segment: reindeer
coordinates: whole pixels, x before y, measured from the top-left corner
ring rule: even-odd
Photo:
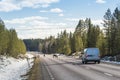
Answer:
[[[53,58],[58,58],[58,55],[54,54],[53,53]]]

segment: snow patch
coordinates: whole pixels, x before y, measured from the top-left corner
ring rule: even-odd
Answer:
[[[116,64],[120,64],[120,62],[112,61],[100,60],[103,62],[111,63]]]
[[[0,61],[0,80],[21,80],[22,79],[21,75],[23,75],[27,73],[32,66],[34,64],[32,63],[34,59],[33,58],[34,56],[28,53],[26,54],[29,59],[28,62],[29,60],[30,66],[29,68],[28,64],[27,59],[17,59],[10,57],[1,56]]]

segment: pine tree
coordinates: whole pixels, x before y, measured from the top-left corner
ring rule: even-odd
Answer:
[[[4,55],[5,54],[6,55],[7,54],[6,50],[7,50],[9,38],[8,37],[8,31],[5,27],[4,23],[0,18],[0,55]]]
[[[106,42],[105,37],[102,31],[101,31],[97,39],[96,47],[98,47],[100,49],[101,57],[105,56],[107,54],[106,51]]]
[[[69,40],[70,44],[69,42],[70,45],[71,53],[75,52],[74,51],[74,43],[73,39],[73,35],[70,31]]]
[[[120,53],[119,49],[120,51],[120,45],[119,47],[120,43],[120,10],[117,8],[114,10],[112,23],[114,27],[113,28],[115,29],[112,30],[113,34],[112,36],[114,37],[114,48],[113,52],[116,54],[119,54]]]
[[[86,19],[86,23],[87,25],[86,26],[88,27],[87,36],[87,47],[95,47],[94,42],[94,36],[95,32],[94,34],[94,28],[92,22],[91,24],[91,19]]]
[[[104,16],[104,26],[106,30],[106,34],[107,46],[107,54],[110,55],[111,55],[111,32],[110,34],[111,30],[111,24],[112,16],[111,11],[112,10],[108,9]]]
[[[25,54],[26,50],[26,48],[22,40],[18,39],[16,31],[13,29],[9,29],[11,30],[6,29],[5,26],[4,22],[0,19],[0,55],[7,55],[15,57],[17,57],[17,55],[21,54],[19,53]]]

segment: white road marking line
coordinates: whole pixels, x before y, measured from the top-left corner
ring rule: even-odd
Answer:
[[[54,80],[54,78],[50,72],[49,73],[51,80]]]
[[[51,80],[55,80],[55,79],[47,66],[45,66],[45,68],[46,68],[51,79]],[[44,66],[46,64],[47,65],[47,63],[44,63]]]
[[[113,75],[109,73],[104,73],[105,75],[110,76],[112,77]]]
[[[54,80],[55,79],[50,71],[48,67],[46,67],[46,68],[51,79],[52,80]]]

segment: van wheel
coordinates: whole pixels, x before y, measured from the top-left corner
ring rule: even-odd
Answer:
[[[82,61],[82,65],[83,64],[86,62]]]
[[[85,61],[85,64],[87,64],[87,61]]]
[[[98,61],[98,64],[100,64],[100,61]]]
[[[96,65],[96,60],[95,63]]]

